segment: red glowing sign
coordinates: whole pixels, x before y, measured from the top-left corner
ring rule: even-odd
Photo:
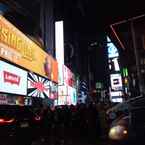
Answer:
[[[19,86],[20,82],[20,76],[17,75],[6,71],[3,71],[4,78],[4,82],[10,83],[11,84],[15,84]]]
[[[44,85],[42,82],[31,82],[31,86],[37,89],[38,91],[43,92],[48,90]]]

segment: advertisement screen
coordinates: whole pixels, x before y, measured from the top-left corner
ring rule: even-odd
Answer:
[[[27,93],[27,72],[19,68],[2,61],[0,61],[0,77],[1,75],[0,80],[0,92],[15,94],[26,95]]]
[[[120,71],[119,63],[118,62],[118,58],[110,58],[109,61],[109,70],[113,72],[114,71]]]
[[[58,83],[59,85],[63,85],[64,84],[64,80],[63,69],[63,65],[59,63],[58,64]]]
[[[121,91],[111,91],[110,94],[110,96],[115,97],[119,96],[123,96],[123,92]]]
[[[116,47],[111,41],[109,37],[107,37],[107,42],[108,52],[108,56],[109,58],[118,57],[119,56],[118,49]]]
[[[75,88],[69,87],[68,88],[68,94],[67,98],[66,102],[67,100],[67,105],[72,105],[70,104],[76,105],[77,101],[77,93]]]
[[[38,97],[43,98],[49,98],[50,96],[50,89],[49,91],[50,87],[50,81],[47,79],[39,76],[33,73],[28,73],[28,96]]]
[[[58,83],[58,64],[56,60],[54,59],[52,59],[52,67],[51,76],[51,80],[57,83]]]
[[[56,104],[59,105],[66,105],[66,100],[67,96],[59,96]]]
[[[63,21],[57,21],[59,22],[55,22],[55,41],[56,53],[56,57],[57,61],[61,64],[64,64],[64,38],[63,25]]]
[[[122,103],[123,102],[123,98],[121,97],[111,97],[111,101],[115,103]]]
[[[53,100],[57,99],[58,97],[58,85],[56,83],[50,82],[50,97],[49,98]]]
[[[58,95],[61,96],[67,96],[68,94],[68,89],[66,85],[62,85],[64,86],[58,86]]]
[[[64,72],[63,70],[64,74],[64,84],[65,84],[72,87],[75,85],[75,80],[74,75],[69,68],[64,65]]]
[[[5,59],[9,61],[25,68],[29,70],[42,76],[47,77],[50,79],[51,79],[51,74],[52,68],[51,68],[53,64],[52,64],[55,60],[52,62],[51,62],[53,58],[49,55],[41,48],[35,43],[25,35],[12,24],[1,15],[0,16],[0,57]],[[55,79],[52,81],[57,81],[57,76],[56,67],[58,67],[54,64],[53,78],[52,79]]]
[[[111,88],[114,90],[122,90],[122,79],[121,74],[112,74],[110,75],[111,83]]]

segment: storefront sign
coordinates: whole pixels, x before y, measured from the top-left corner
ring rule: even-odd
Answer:
[[[26,95],[27,93],[27,72],[19,68],[2,61],[0,61],[0,77],[1,75],[0,80],[0,92],[10,93],[15,94]]]

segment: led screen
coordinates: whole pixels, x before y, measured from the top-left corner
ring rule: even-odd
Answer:
[[[59,63],[58,64],[58,83],[59,85],[63,85],[64,84],[64,80],[63,69],[63,65]]]
[[[67,96],[59,96],[56,104],[59,105],[66,105],[66,100]]]
[[[64,36],[63,31],[63,21],[57,21],[59,22],[55,22],[55,42],[56,54],[56,58],[57,60],[60,64],[64,64],[64,38],[63,34]]]
[[[120,71],[119,63],[118,62],[118,58],[113,58],[111,59],[110,57],[109,62],[109,70],[112,71]]]
[[[111,83],[111,88],[114,90],[122,90],[122,79],[121,74],[112,74],[110,75]]]
[[[75,80],[74,75],[69,68],[64,65],[64,71],[63,69],[64,77],[64,84],[69,86],[74,87],[75,83]]]
[[[121,97],[112,97],[111,100],[112,102],[117,103],[122,103],[123,102],[123,98]]]
[[[27,72],[15,66],[14,66],[2,61],[0,61],[0,77],[1,75],[0,80],[0,92],[10,93],[13,94],[26,95],[27,93]]]
[[[50,82],[50,97],[49,98],[54,100],[55,99],[59,98],[58,97],[58,87],[56,83]]]
[[[113,91],[115,92],[111,91],[110,94],[110,96],[114,97],[117,96],[122,96],[123,95],[122,91]]]
[[[42,98],[46,98],[50,97],[50,89],[49,91],[50,87],[50,81],[47,79],[34,74],[35,73],[28,73],[28,96],[38,97]]]
[[[107,42],[108,52],[108,56],[109,58],[118,57],[119,55],[118,51],[116,47],[111,41],[109,37],[107,37]]]
[[[70,104],[76,105],[77,101],[77,96],[76,89],[71,87],[68,87],[68,91],[67,102],[68,105],[72,105]]]
[[[68,94],[68,90],[67,86],[63,85],[64,86],[58,86],[58,95],[61,96],[67,96]]]

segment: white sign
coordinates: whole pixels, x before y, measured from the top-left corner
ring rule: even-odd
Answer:
[[[0,80],[0,92],[9,93],[13,94],[26,95],[27,93],[27,72],[19,68],[2,61],[0,61],[0,77],[1,75]]]
[[[122,79],[121,74],[112,74],[110,75],[111,83],[111,88],[114,90],[122,90]]]
[[[123,98],[119,97],[117,98],[112,98],[111,101],[115,103],[122,103],[123,102]]]
[[[114,97],[117,96],[122,96],[123,95],[122,91],[113,91],[115,92],[110,92],[110,96]]]

